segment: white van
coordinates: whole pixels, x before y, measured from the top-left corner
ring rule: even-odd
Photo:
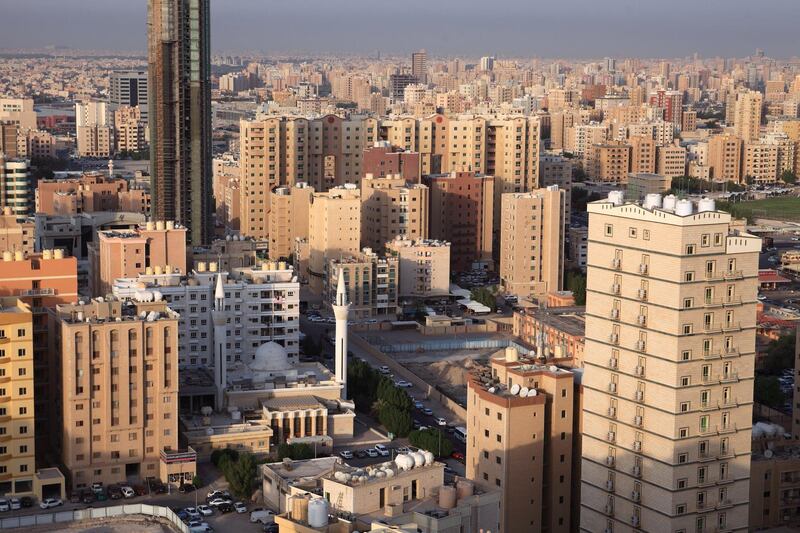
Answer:
[[[250,522],[253,523],[259,522],[263,524],[273,523],[275,514],[273,511],[266,509],[261,508],[257,508],[250,512]]]

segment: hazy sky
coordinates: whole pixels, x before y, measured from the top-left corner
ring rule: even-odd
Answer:
[[[773,58],[800,55],[797,25],[800,20],[800,0],[212,0],[212,47],[214,51],[257,50],[267,51],[404,52],[425,47],[431,55],[481,55],[486,54],[551,57],[654,56],[676,57],[698,52],[703,56],[745,56],[760,46]],[[84,48],[144,51],[146,0],[0,0],[0,48],[40,47],[48,44]]]

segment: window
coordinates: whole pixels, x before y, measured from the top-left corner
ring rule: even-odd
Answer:
[[[609,224],[605,224],[605,236],[609,237],[613,236],[613,225]]]
[[[692,271],[686,271],[684,275],[684,281],[687,282],[693,282],[694,280],[694,272]]]
[[[694,244],[690,244],[686,246],[686,255],[691,255],[695,254],[695,246]]]

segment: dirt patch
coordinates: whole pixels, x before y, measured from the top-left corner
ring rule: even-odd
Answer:
[[[114,518],[92,520],[54,524],[34,527],[25,527],[26,531],[33,533],[56,532],[87,533],[175,533],[180,531],[165,520],[141,516],[141,518],[136,517]]]
[[[436,386],[457,402],[466,402],[467,390],[466,386],[468,373],[477,365],[475,358],[466,357],[460,359],[450,358],[428,363],[418,363],[404,362],[402,364],[425,381]]]

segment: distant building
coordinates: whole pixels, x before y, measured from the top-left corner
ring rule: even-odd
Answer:
[[[642,200],[649,194],[662,194],[671,188],[671,178],[660,174],[648,173],[630,173],[627,180],[626,197],[637,200]]]
[[[350,315],[352,319],[396,319],[398,312],[399,274],[399,259],[391,254],[383,256],[379,255],[367,247],[363,251],[353,254],[333,256],[328,260],[325,277],[323,300],[326,306],[330,306],[335,298],[339,274],[344,275],[346,288],[350,305]]]
[[[572,307],[527,308],[514,313],[513,333],[529,345],[542,349],[544,353],[538,352],[539,360],[542,364],[561,364],[576,368],[583,368],[585,325],[585,307],[575,307],[574,302]]]
[[[112,71],[109,80],[109,101],[113,110],[116,110],[122,107],[130,107],[139,108],[141,119],[146,125],[149,115],[148,86],[148,74],[147,70],[123,70],[119,71]]]
[[[75,104],[77,139],[77,152],[80,157],[109,158],[113,153],[114,148],[113,137],[113,116],[107,103],[99,101],[90,101],[88,102],[79,102]]]
[[[147,200],[141,197],[140,204],[135,205],[130,195],[125,195],[129,192],[129,185],[127,180],[119,178],[110,178],[99,172],[88,172],[78,178],[60,179],[47,179],[39,180],[36,192],[36,212],[47,215],[72,215],[80,213],[88,213],[108,211],[130,211],[124,208],[136,207],[136,212],[146,214]],[[146,191],[138,190],[144,196],[149,196]],[[123,202],[129,204],[123,206]]]
[[[29,215],[33,213],[34,203],[34,190],[29,170],[29,161],[21,159],[6,159],[0,152],[0,208],[10,208],[13,214],[19,216]]]
[[[371,175],[381,178],[390,175],[399,176],[409,183],[420,183],[420,153],[392,147],[387,141],[376,142],[372,147],[364,149],[362,169],[365,175]]]
[[[450,243],[442,241],[430,240],[418,240],[404,239],[399,237],[386,244],[386,250],[397,254],[399,261],[399,297],[425,298],[449,295],[450,277]]]
[[[330,259],[358,254],[360,250],[361,228],[361,194],[359,189],[351,185],[334,188],[325,193],[313,193],[309,216],[308,261],[308,277],[311,290],[317,294],[322,294],[325,274]]]
[[[269,196],[270,205],[269,212],[269,257],[273,260],[289,259],[293,252],[293,244],[296,239],[307,239],[309,235],[309,212],[314,189],[303,182],[299,182],[292,187],[276,187]]]
[[[361,245],[377,250],[382,249],[386,243],[398,237],[414,240],[427,238],[429,225],[428,214],[429,188],[424,184],[407,183],[403,177],[398,175],[390,175],[379,177],[368,174],[361,181]]]
[[[425,84],[427,83],[428,73],[427,54],[425,50],[420,50],[412,53],[411,59],[412,61],[412,66],[411,75],[420,83]]]
[[[0,98],[0,122],[10,123],[18,126],[21,131],[33,130],[37,129],[37,114],[34,108],[34,100],[31,98]]]

